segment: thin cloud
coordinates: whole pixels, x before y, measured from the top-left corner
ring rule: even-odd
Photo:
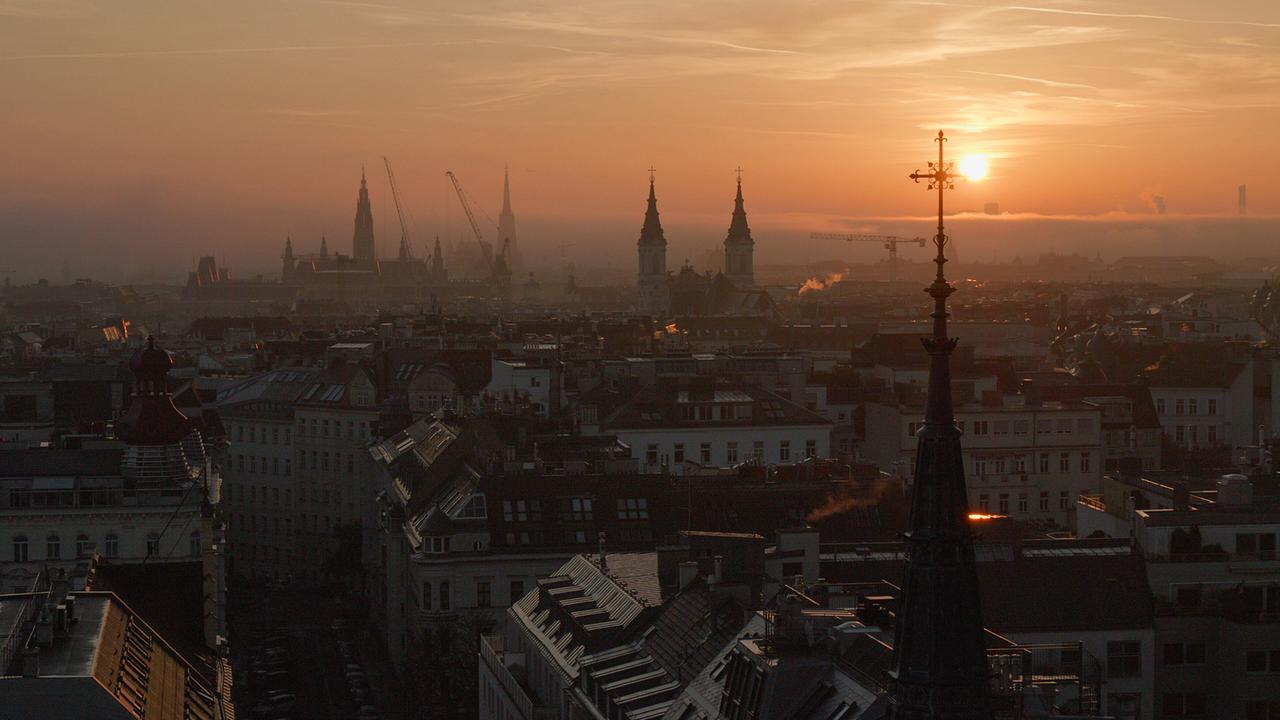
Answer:
[[[1052,87],[1090,89],[1098,89],[1097,87],[1089,84],[1070,82],[1013,74],[988,72],[971,70],[964,70],[963,72],[970,74],[991,77],[1009,79],[1023,81]]]
[[[232,56],[237,55],[325,51],[339,51],[422,47],[426,45],[422,43],[379,43],[375,44],[269,46],[265,47],[156,50],[48,53],[0,56],[0,61],[16,61],[62,59],[78,60],[83,59],[118,59],[168,57]]]

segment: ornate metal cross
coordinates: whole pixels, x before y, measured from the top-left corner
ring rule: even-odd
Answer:
[[[656,172],[656,168],[651,165],[649,169],[648,167],[648,171],[650,174],[650,178],[651,184],[654,180],[654,173]]]
[[[941,129],[934,141],[938,143],[938,161],[928,163],[929,172],[923,173],[918,169],[908,176],[917,183],[924,179],[929,190],[937,189],[938,195],[938,209],[937,232],[933,240],[937,249],[937,280],[945,282],[943,275],[943,265],[945,261],[944,249],[948,239],[945,233],[943,217],[944,213],[944,191],[955,189],[954,181],[953,164],[944,160],[944,145],[947,139]]]

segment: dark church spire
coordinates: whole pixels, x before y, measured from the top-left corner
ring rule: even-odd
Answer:
[[[735,201],[735,205],[725,243],[753,243],[745,211],[741,178],[740,174],[737,181],[737,189]]]
[[[753,266],[753,248],[754,244],[746,215],[742,191],[741,166],[735,170],[737,174],[737,187],[734,209],[724,245],[724,274],[738,288],[747,288],[754,285]]]
[[[989,697],[990,672],[987,663],[960,437],[953,413],[949,359],[957,340],[948,336],[946,300],[953,291],[943,272],[948,242],[943,223],[943,191],[953,189],[955,176],[943,157],[944,134],[938,132],[939,156],[926,173],[915,172],[910,176],[914,181],[927,180],[929,189],[938,191],[936,277],[927,290],[934,301],[933,334],[923,342],[931,359],[925,424],[919,432],[909,529],[905,535],[908,560],[897,618],[891,675],[893,682],[888,719],[898,720],[989,720],[993,717]]]
[[[354,224],[352,257],[357,260],[373,260],[375,256],[373,221],[365,173],[363,166]]]
[[[655,189],[655,180],[652,167],[650,173],[649,192],[646,211],[639,241],[640,245],[655,244],[667,245],[660,222]]]

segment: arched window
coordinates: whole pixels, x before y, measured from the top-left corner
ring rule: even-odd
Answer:
[[[431,610],[433,601],[432,596],[432,586],[430,582],[423,582],[422,591],[422,610]]]
[[[86,534],[81,533],[77,535],[76,542],[76,556],[79,558],[87,557],[93,553],[95,549],[95,544],[91,542]]]
[[[146,557],[154,557],[160,555],[160,539],[158,534],[154,532],[150,532],[147,537],[146,553]]]
[[[51,560],[57,560],[61,559],[61,544],[59,536],[55,534],[51,534],[47,538],[46,555],[46,559]]]
[[[439,610],[446,611],[450,610],[451,604],[450,585],[448,581],[441,581],[439,588]]]
[[[29,557],[28,549],[29,547],[28,538],[24,535],[19,535],[14,537],[13,542],[13,562],[27,562]]]
[[[118,535],[114,533],[109,533],[105,539],[105,556],[108,558],[117,558],[119,553],[118,541],[119,543]]]
[[[192,557],[198,557],[201,555],[202,545],[202,537],[199,530],[194,530],[190,533],[189,542],[189,552]]]

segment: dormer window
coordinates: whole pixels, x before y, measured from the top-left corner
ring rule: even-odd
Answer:
[[[440,554],[449,552],[449,537],[429,537],[425,539],[423,544],[424,552],[432,554]]]
[[[482,494],[476,494],[471,496],[467,503],[455,516],[456,519],[487,519],[487,514],[486,497]]]

